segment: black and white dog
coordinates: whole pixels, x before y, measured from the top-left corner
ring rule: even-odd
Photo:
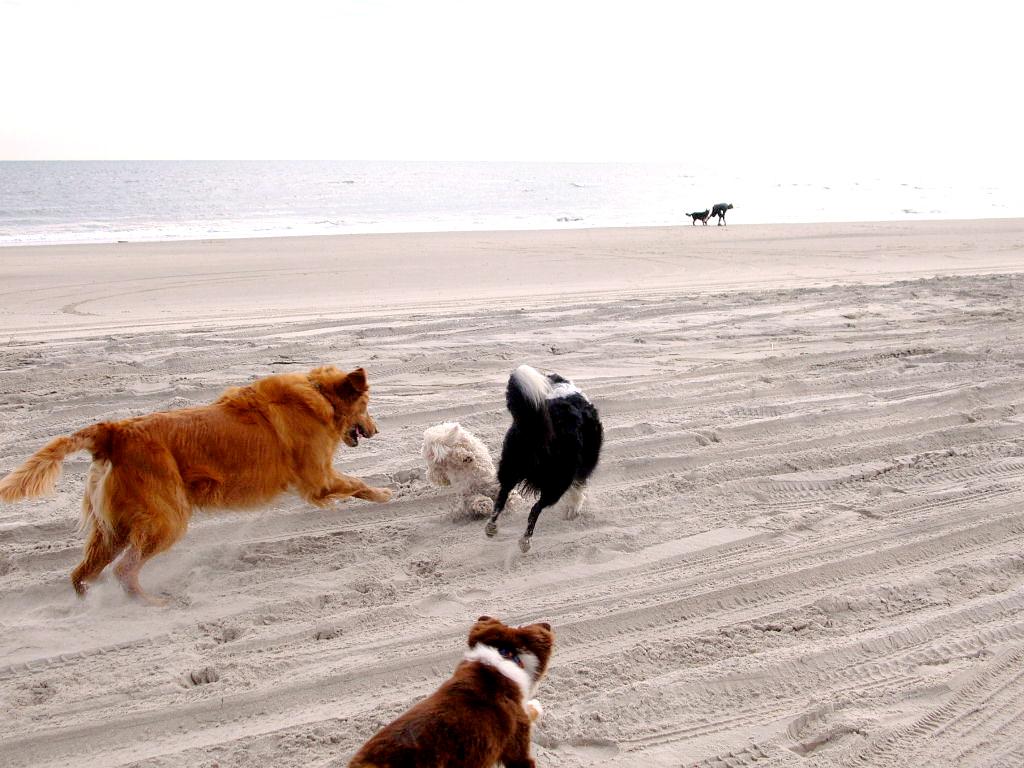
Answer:
[[[692,225],[695,225],[698,220],[702,222],[705,227],[711,215],[710,209],[706,209],[701,212],[693,212],[686,214],[693,219]]]
[[[518,486],[538,494],[539,498],[530,511],[527,528],[518,544],[524,553],[529,550],[537,519],[544,508],[554,505],[568,490],[566,516],[572,518],[579,514],[584,501],[583,486],[597,465],[603,439],[603,430],[597,410],[581,390],[570,381],[556,374],[544,375],[528,365],[521,365],[512,372],[506,389],[506,402],[513,421],[505,436],[497,475],[500,487],[492,515],[484,530],[489,537],[497,533],[497,519],[505,507],[510,492]]]

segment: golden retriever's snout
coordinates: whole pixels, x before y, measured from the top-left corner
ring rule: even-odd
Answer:
[[[344,436],[344,441],[351,447],[357,447],[360,438],[370,438],[377,434],[378,429],[372,418],[367,417],[365,421],[355,424]]]

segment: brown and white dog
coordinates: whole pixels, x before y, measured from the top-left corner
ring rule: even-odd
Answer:
[[[534,768],[535,763],[530,754],[531,724],[543,714],[539,702],[531,698],[548,665],[555,637],[549,624],[542,622],[514,628],[488,616],[481,616],[471,629],[468,638],[469,649],[451,677],[431,696],[417,704],[371,738],[350,761],[349,768],[417,768],[421,766],[445,766],[463,768],[491,768],[500,761],[506,768]]]
[[[81,597],[109,563],[122,556],[114,571],[127,593],[157,603],[143,591],[137,575],[145,561],[173,545],[185,533],[193,508],[241,508],[265,503],[290,488],[318,507],[351,496],[383,503],[391,498],[390,490],[370,487],[361,480],[335,472],[331,461],[340,440],[353,448],[361,437],[372,437],[378,430],[367,410],[369,388],[363,368],[347,373],[329,365],[304,373],[288,373],[266,377],[247,386],[230,388],[213,404],[97,424],[53,440],[0,481],[0,500],[9,501],[51,493],[59,477],[63,458],[76,451],[89,450],[93,459],[82,504],[82,526],[87,535],[83,559],[70,576],[75,590]]]

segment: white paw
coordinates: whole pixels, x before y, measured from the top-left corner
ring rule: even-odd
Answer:
[[[479,495],[473,498],[469,506],[469,509],[472,515],[478,518],[482,518],[490,515],[493,511],[493,503],[487,496]]]
[[[536,723],[543,717],[544,711],[543,707],[538,699],[531,699],[525,703],[524,707],[531,722]]]
[[[567,520],[573,520],[578,518],[582,513],[586,497],[585,493],[581,490],[571,490],[566,495],[563,504],[563,518]]]
[[[489,520],[485,527],[485,534],[489,537],[494,537],[497,532],[497,525],[495,521]]]
[[[531,541],[530,537],[524,536],[519,539],[519,547],[522,553],[526,553],[530,550],[531,546]]]

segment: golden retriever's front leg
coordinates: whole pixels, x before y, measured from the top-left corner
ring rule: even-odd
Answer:
[[[324,507],[334,501],[354,496],[363,499],[380,503],[388,501],[392,498],[392,493],[389,489],[372,487],[357,478],[335,473],[329,480],[327,484],[309,494],[310,501]]]

